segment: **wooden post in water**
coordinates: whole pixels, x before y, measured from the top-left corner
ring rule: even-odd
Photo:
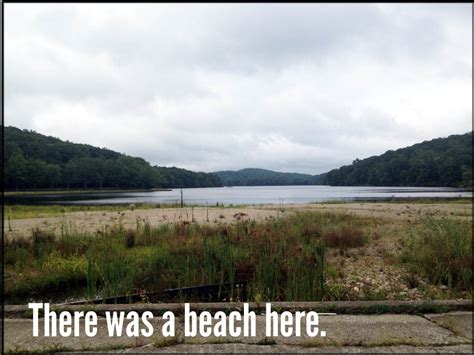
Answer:
[[[183,196],[183,191],[184,190],[180,189],[180,197],[181,197],[180,202],[180,206],[182,209],[184,205]]]

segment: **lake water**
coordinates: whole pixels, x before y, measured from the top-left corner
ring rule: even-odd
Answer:
[[[214,205],[218,203],[226,205],[253,204],[305,203],[331,201],[343,201],[384,200],[402,198],[449,198],[472,197],[472,191],[450,188],[400,187],[350,187],[320,186],[253,186],[249,187],[190,188],[182,189],[185,204],[206,205],[204,204]],[[168,204],[179,204],[180,198],[180,188],[167,191],[108,193],[61,195],[5,196],[5,204],[43,204],[47,203],[64,204],[126,204],[135,203]]]

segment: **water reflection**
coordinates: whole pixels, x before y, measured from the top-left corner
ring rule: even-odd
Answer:
[[[183,189],[184,202],[188,204],[203,205],[208,204],[213,206],[217,203],[226,205],[253,204],[306,203],[332,201],[351,201],[382,200],[402,198],[449,198],[472,197],[472,191],[452,188],[414,187],[366,187],[302,186],[252,186],[247,187],[193,188]],[[97,193],[79,194],[57,194],[18,196],[5,196],[5,204],[122,204],[139,203],[162,204],[179,204],[180,198],[180,188],[166,191]]]

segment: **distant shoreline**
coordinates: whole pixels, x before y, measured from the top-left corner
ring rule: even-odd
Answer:
[[[59,194],[84,194],[107,193],[118,193],[141,192],[166,191],[170,191],[173,189],[165,188],[141,189],[121,189],[106,188],[102,189],[73,189],[69,190],[61,189],[44,189],[30,190],[32,189],[24,190],[16,190],[4,191],[4,196],[15,196],[36,195]]]

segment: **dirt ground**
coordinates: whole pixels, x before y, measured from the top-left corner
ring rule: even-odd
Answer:
[[[202,223],[232,223],[239,219],[248,219],[259,221],[280,217],[300,211],[326,211],[348,213],[361,216],[400,221],[411,222],[427,214],[454,216],[463,219],[472,219],[472,205],[461,203],[432,203],[428,204],[410,203],[351,203],[284,205],[282,211],[278,205],[249,206],[236,208],[223,208],[187,207],[183,208],[131,209],[125,206],[123,211],[117,212],[103,211],[66,213],[59,217],[35,218],[4,221],[4,232],[7,237],[21,236],[25,237],[31,235],[31,231],[37,227],[43,230],[51,230],[59,234],[64,227],[72,231],[94,233],[121,222],[127,228],[135,228],[137,221],[147,222],[154,226],[164,223],[184,221]]]
[[[285,209],[292,211],[296,210],[323,211],[333,211],[344,212],[367,217],[381,218],[403,220],[417,219],[427,213],[437,215],[449,215],[464,218],[472,218],[472,205],[461,203],[431,203],[427,204],[415,203],[375,203],[363,202],[361,203],[341,203],[325,204],[285,205]]]

